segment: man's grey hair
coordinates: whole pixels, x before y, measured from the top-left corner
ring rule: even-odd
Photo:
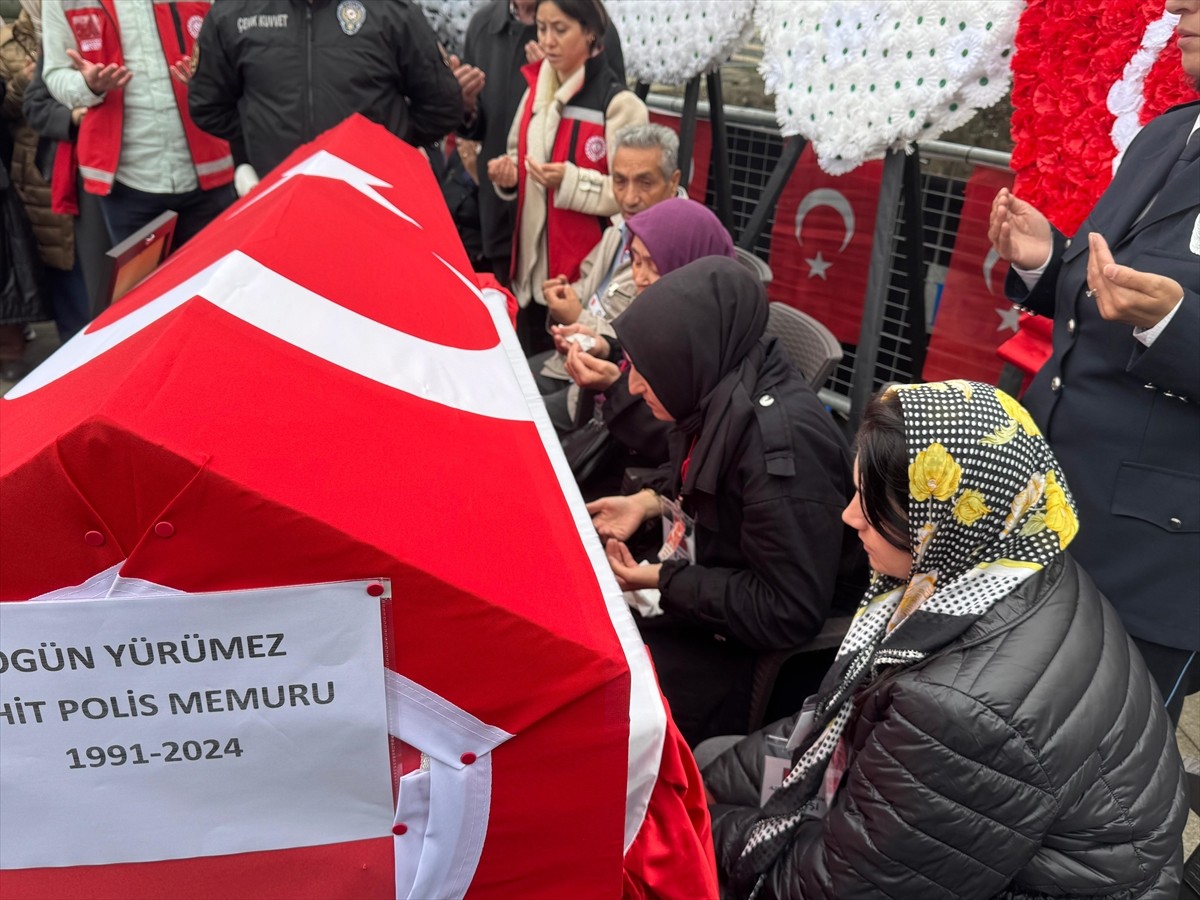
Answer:
[[[635,149],[660,149],[662,154],[661,167],[664,179],[670,179],[678,168],[679,138],[673,130],[660,124],[650,123],[627,126],[617,132],[613,140],[612,159],[623,146]]]

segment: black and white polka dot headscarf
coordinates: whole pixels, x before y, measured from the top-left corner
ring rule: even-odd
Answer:
[[[821,815],[843,774],[826,772],[851,714],[853,693],[883,665],[908,665],[945,646],[1024,581],[1062,552],[1078,531],[1076,511],[1061,468],[1026,410],[1014,399],[990,385],[957,381],[896,387],[904,418],[909,462],[908,521],[914,567],[908,581],[877,573],[824,681],[808,745],[751,830],[735,872],[735,883],[757,892],[761,878],[790,840],[791,832],[805,816]]]

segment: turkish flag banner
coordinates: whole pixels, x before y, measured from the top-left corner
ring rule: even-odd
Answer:
[[[926,380],[961,378],[995,384],[1004,364],[996,352],[999,345],[1017,331],[1019,311],[1005,296],[1003,286],[1008,267],[995,252],[987,236],[987,226],[992,200],[1001,187],[1012,187],[1012,173],[977,166],[967,182],[958,230],[928,349],[922,377]]]
[[[883,162],[869,162],[843,176],[832,176],[820,170],[811,146],[805,149],[778,202],[771,238],[770,266],[774,277],[768,289],[769,300],[783,302],[807,313],[824,323],[843,344],[858,344]]]
[[[1053,353],[1052,340],[1053,319],[1031,314],[1022,314],[1020,319],[1018,333],[1004,341],[998,349],[998,355],[1004,362],[1012,365],[1023,373],[1022,383],[1019,394],[1023,394],[1039,370],[1048,360]]]
[[[706,201],[708,178],[712,148],[711,126],[708,120],[697,118],[693,147],[690,179],[681,179],[681,183],[685,187],[690,198],[702,204]],[[650,122],[667,127],[680,134],[682,117],[652,110],[650,114]]]

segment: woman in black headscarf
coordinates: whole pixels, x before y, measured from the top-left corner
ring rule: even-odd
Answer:
[[[675,423],[670,439],[671,458],[648,488],[630,496],[601,498],[588,506],[620,585],[629,592],[664,691],[682,733],[693,744],[707,736],[745,730],[754,657],[762,651],[800,646],[819,631],[834,601],[855,596],[862,586],[856,542],[838,517],[853,490],[849,449],[830,416],[774,340],[764,338],[768,309],[762,285],[736,261],[710,256],[672,272],[648,288],[613,325],[631,363],[630,390],[643,396],[656,418]],[[656,564],[638,566],[625,543],[643,524],[662,515],[664,543]]]

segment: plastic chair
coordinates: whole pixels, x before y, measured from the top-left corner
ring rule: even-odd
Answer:
[[[801,372],[815,392],[823,386],[843,357],[842,347],[830,330],[811,316],[781,302],[770,302],[769,307],[769,317],[765,333],[780,340],[796,368]]]
[[[735,247],[738,261],[753,273],[765,287],[770,284],[773,278],[773,274],[768,264],[752,252],[739,247]]]
[[[852,616],[831,616],[825,622],[820,632],[806,644],[792,649],[769,651],[758,656],[754,668],[748,719],[748,733],[752,733],[762,727],[777,678],[784,664],[796,655],[808,652],[838,647],[852,622]]]

